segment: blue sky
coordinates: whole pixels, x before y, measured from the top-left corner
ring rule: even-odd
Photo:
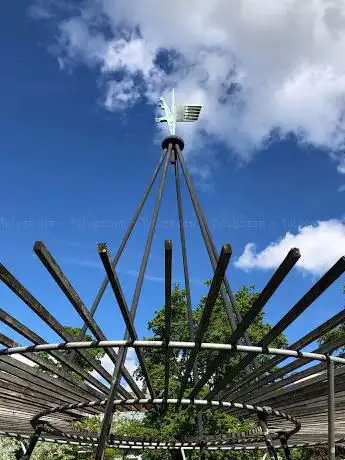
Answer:
[[[171,73],[164,88],[158,84],[150,93],[141,87],[158,76],[143,69],[132,71],[130,65],[120,65],[113,74],[102,75],[99,63],[93,64],[61,36],[66,17],[76,17],[80,12],[47,10],[45,18],[40,5],[29,2],[5,2],[0,19],[0,49],[3,63],[0,74],[1,121],[0,125],[1,177],[1,260],[18,278],[62,323],[80,326],[82,323],[33,253],[32,246],[36,240],[44,240],[88,307],[91,303],[104,276],[96,251],[96,243],[105,241],[114,254],[161,153],[158,140],[162,137],[154,124],[155,108],[151,99],[157,90],[170,91]],[[200,200],[218,248],[225,242],[231,242],[234,254],[227,274],[234,290],[245,284],[253,284],[260,290],[272,273],[277,260],[282,260],[289,246],[301,243],[306,254],[306,264],[294,270],[266,308],[266,319],[274,324],[345,250],[344,209],[344,192],[340,192],[345,181],[341,168],[340,144],[331,146],[325,138],[318,140],[308,124],[298,120],[298,131],[286,126],[270,143],[263,134],[259,142],[255,126],[243,132],[228,119],[234,141],[229,140],[226,126],[212,126],[210,112],[206,105],[198,128],[188,126],[183,132],[186,139],[185,153],[196,183]],[[158,225],[135,323],[141,336],[145,334],[147,321],[164,300],[164,239],[172,239],[174,245],[173,272],[176,282],[183,279],[172,168],[170,168]],[[187,194],[184,187],[184,217],[192,223],[186,231],[194,305],[206,291],[202,281],[210,277],[211,269]],[[119,276],[129,304],[134,290],[135,274],[139,268],[156,188],[119,264]],[[342,278],[288,329],[289,343],[343,308]],[[51,341],[58,338],[4,286],[0,286],[2,307]],[[124,330],[112,294],[108,291],[96,316],[108,338],[121,338]],[[129,76],[138,78],[138,97],[123,105],[115,82]],[[191,87],[191,94],[205,102],[201,87]],[[255,243],[255,247],[245,259],[244,252],[247,243]],[[184,98],[187,89],[177,85],[177,97]],[[227,110],[232,103],[227,100],[220,109]],[[271,244],[275,244],[271,253],[263,252]],[[0,325],[1,332],[9,332],[7,327]],[[308,133],[301,138],[299,128]],[[287,232],[293,234],[286,243]],[[139,39],[146,42],[143,32]],[[175,80],[182,73],[174,73]],[[112,84],[112,98],[108,95]]]

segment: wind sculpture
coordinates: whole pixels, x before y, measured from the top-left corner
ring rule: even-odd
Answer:
[[[103,460],[105,447],[115,447],[124,451],[159,449],[168,450],[181,450],[183,457],[191,451],[199,451],[201,458],[214,451],[263,451],[270,459],[278,459],[278,451],[288,460],[293,459],[293,448],[322,446],[327,449],[331,460],[335,460],[335,445],[345,442],[345,429],[342,421],[345,405],[344,356],[331,354],[345,344],[345,336],[322,345],[311,352],[303,350],[345,320],[344,309],[284,349],[270,348],[273,341],[325,292],[345,272],[345,257],[340,258],[284,315],[256,345],[249,342],[248,329],[301,257],[298,249],[292,248],[271,277],[247,313],[242,317],[226,274],[232,251],[229,244],[224,244],[218,254],[183,155],[184,140],[176,135],[176,123],[198,121],[202,105],[176,104],[173,91],[171,108],[163,97],[158,101],[164,115],[156,119],[160,123],[167,123],[170,135],[162,141],[163,152],[115,256],[111,258],[105,243],[98,244],[98,253],[105,271],[105,278],[90,308],[86,306],[45,244],[39,241],[34,244],[34,252],[84,323],[79,340],[75,340],[56,318],[15,277],[4,265],[0,263],[0,280],[61,338],[61,343],[47,343],[43,337],[6,311],[0,308],[0,320],[13,332],[32,344],[23,346],[4,334],[0,334],[0,342],[4,347],[0,351],[0,435],[29,440],[21,460],[29,460],[38,440],[84,446],[95,449],[95,460]],[[171,340],[172,288],[172,241],[165,241],[165,332],[160,341],[140,341],[135,326],[135,320],[169,167],[174,173],[190,336],[194,341],[180,342]],[[120,437],[109,433],[114,411],[162,408],[172,405],[178,410],[190,405],[197,408],[198,437],[164,442],[127,435]],[[195,329],[192,319],[192,304],[180,178],[180,169],[183,174],[211,264],[213,275],[199,324]],[[116,272],[116,268],[147,199],[160,172],[159,186],[132,301],[127,300]],[[210,409],[228,411],[242,417],[250,416],[258,421],[256,428],[249,432],[216,435],[204,432],[203,411]],[[122,340],[108,340],[94,316],[108,284],[127,328]],[[227,343],[206,343],[204,339],[218,295],[222,298],[232,331]],[[164,350],[165,388],[154,388],[143,351],[147,348]],[[178,392],[169,387],[171,349],[189,350],[189,355]],[[240,360],[202,399],[198,399],[200,392],[210,382],[215,370],[236,354],[240,354]],[[145,391],[139,387],[124,364],[129,347],[134,349],[145,381]],[[98,415],[102,421],[100,433],[79,433],[72,423],[88,415]],[[110,373],[86,351],[101,347],[114,365],[114,373]],[[218,353],[201,376],[197,370],[197,359],[207,349]],[[39,355],[43,351],[78,375],[78,379]],[[77,364],[76,356],[85,359],[94,372],[88,372]],[[33,365],[29,365],[14,358],[18,354],[27,357]],[[270,358],[262,364],[255,358],[264,354]],[[92,341],[84,340],[87,329],[94,336]],[[123,377],[133,393],[125,389],[121,382]],[[243,375],[242,379],[234,384],[234,376]],[[65,354],[66,350],[73,351],[72,356]],[[294,358],[286,364],[286,358]]]

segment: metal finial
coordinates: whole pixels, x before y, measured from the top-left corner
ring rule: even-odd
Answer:
[[[161,123],[167,123],[169,128],[171,136],[176,134],[176,122],[193,122],[198,120],[202,105],[192,104],[175,104],[175,92],[173,88],[172,93],[172,104],[170,108],[164,98],[165,97],[160,97],[158,103],[164,114],[164,116],[156,118],[156,122]]]

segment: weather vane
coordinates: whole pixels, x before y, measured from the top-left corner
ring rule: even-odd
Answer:
[[[176,135],[176,122],[193,122],[198,120],[202,105],[192,104],[175,104],[175,92],[173,88],[172,93],[172,104],[170,108],[164,98],[160,96],[158,103],[164,114],[164,116],[156,118],[156,122],[161,123],[167,123],[170,131],[170,134],[174,136]]]

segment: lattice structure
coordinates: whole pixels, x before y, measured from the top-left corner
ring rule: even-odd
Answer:
[[[163,140],[163,152],[115,257],[111,260],[105,244],[98,245],[99,255],[105,269],[106,277],[90,309],[86,307],[43,242],[35,243],[34,251],[84,323],[79,341],[75,340],[58,321],[15,277],[4,265],[0,264],[0,279],[61,338],[61,343],[52,344],[0,308],[0,321],[34,345],[21,346],[9,337],[0,333],[0,342],[6,348],[0,349],[0,435],[30,440],[23,459],[29,459],[39,439],[51,442],[76,444],[95,448],[95,460],[102,460],[105,447],[116,447],[124,450],[165,449],[199,450],[202,457],[215,450],[264,450],[273,460],[278,458],[277,450],[288,459],[293,458],[292,449],[296,447],[326,446],[330,459],[335,459],[335,444],[345,443],[344,409],[345,405],[345,358],[330,355],[345,344],[345,337],[320,346],[311,353],[302,350],[345,320],[345,309],[290,345],[286,350],[270,348],[270,344],[345,272],[345,257],[341,258],[271,329],[258,344],[249,343],[248,329],[300,258],[299,249],[291,249],[270,279],[248,312],[242,318],[225,272],[231,257],[231,245],[225,244],[218,255],[182,154],[184,144],[182,139],[172,135]],[[171,340],[172,241],[165,241],[165,336],[159,341],[140,341],[134,323],[169,167],[173,168],[175,179],[189,326],[193,342],[175,342]],[[189,404],[197,407],[199,436],[171,442],[159,442],[144,438],[116,437],[109,433],[114,411],[143,410],[174,404],[179,411]],[[182,170],[214,273],[198,328],[193,328],[191,295],[180,182],[180,170]],[[116,273],[116,267],[144,205],[161,171],[158,192],[132,302],[128,305]],[[203,434],[202,412],[209,408],[259,420],[257,427],[250,432],[215,436]],[[108,340],[93,317],[108,284],[113,292],[126,325],[124,340]],[[221,295],[232,331],[227,344],[205,343],[204,339],[216,300]],[[154,388],[145,361],[144,348],[158,348],[165,352],[165,388]],[[169,387],[170,355],[172,349],[189,350],[189,356],[178,394],[173,394]],[[200,392],[210,381],[216,369],[238,352],[242,358],[203,399],[198,399]],[[131,347],[135,350],[147,390],[141,390],[125,366],[126,352]],[[72,423],[86,416],[103,414],[100,434],[77,432]],[[113,376],[86,352],[91,348],[103,348],[115,366]],[[206,350],[213,350],[217,355],[201,377],[196,372],[197,357]],[[70,374],[39,356],[42,350],[81,377],[76,380]],[[77,364],[75,356],[81,356],[103,379],[107,385]],[[34,367],[14,359],[13,354],[21,354],[35,363]],[[239,383],[233,384],[233,377],[246,369],[250,369]],[[84,341],[84,335],[89,329],[94,338],[93,342]],[[270,357],[264,364],[255,359],[261,353]],[[194,382],[194,388],[186,394],[191,374]],[[131,389],[131,394],[120,384],[123,377]],[[72,356],[65,354],[65,350],[72,350]],[[294,359],[284,365],[286,358]]]

